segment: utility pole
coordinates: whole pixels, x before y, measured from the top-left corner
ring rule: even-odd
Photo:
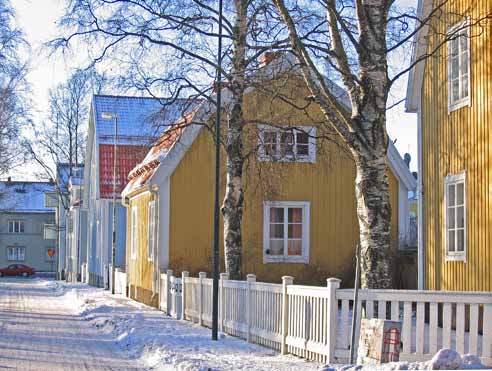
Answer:
[[[219,198],[220,174],[220,138],[221,116],[221,96],[222,88],[221,84],[222,52],[222,33],[223,11],[223,1],[219,0],[219,27],[218,50],[218,65],[216,75],[216,111],[215,134],[215,195],[214,218],[214,230],[213,253],[213,290],[212,323],[212,340],[218,340],[218,307],[219,285],[219,224],[220,202]]]
[[[117,114],[106,113],[102,113],[102,118],[109,119],[114,119],[114,135],[113,172],[113,206],[112,215],[113,213],[112,222],[112,270],[111,293],[115,295],[115,266],[116,244],[116,193],[117,161],[117,130],[118,126],[117,119]]]

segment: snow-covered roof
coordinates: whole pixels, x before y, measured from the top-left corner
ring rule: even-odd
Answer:
[[[9,181],[0,181],[0,212],[11,212],[34,213],[56,212],[54,208],[49,208],[45,207],[45,193],[50,192],[55,192],[55,184],[48,182]]]
[[[114,144],[114,118],[102,118],[103,114],[116,115],[118,127],[118,144],[127,145],[141,145],[148,144],[162,132],[164,126],[178,120],[187,109],[187,100],[171,100],[163,98],[136,97],[126,96],[95,95],[93,103],[96,134],[100,144]]]

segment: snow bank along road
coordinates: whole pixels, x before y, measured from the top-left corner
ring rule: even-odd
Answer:
[[[82,317],[78,313],[74,301],[70,302],[58,285],[54,282],[38,279],[0,278],[0,370],[135,370],[142,369],[136,361],[127,359],[124,354],[117,346],[112,336],[100,332]]]

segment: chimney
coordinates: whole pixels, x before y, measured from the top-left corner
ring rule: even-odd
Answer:
[[[7,183],[12,183],[12,179],[10,175],[7,180]]]
[[[404,155],[404,159],[403,159],[408,168],[409,168],[409,167],[411,160],[411,155],[409,153],[405,153]]]
[[[277,53],[273,52],[264,52],[260,57],[260,67],[264,67],[268,65],[270,63],[277,57]]]

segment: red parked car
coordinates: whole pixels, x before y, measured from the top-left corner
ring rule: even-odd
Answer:
[[[0,277],[3,276],[19,276],[27,277],[35,274],[35,269],[26,265],[22,264],[12,264],[8,266],[8,267],[0,269]]]

